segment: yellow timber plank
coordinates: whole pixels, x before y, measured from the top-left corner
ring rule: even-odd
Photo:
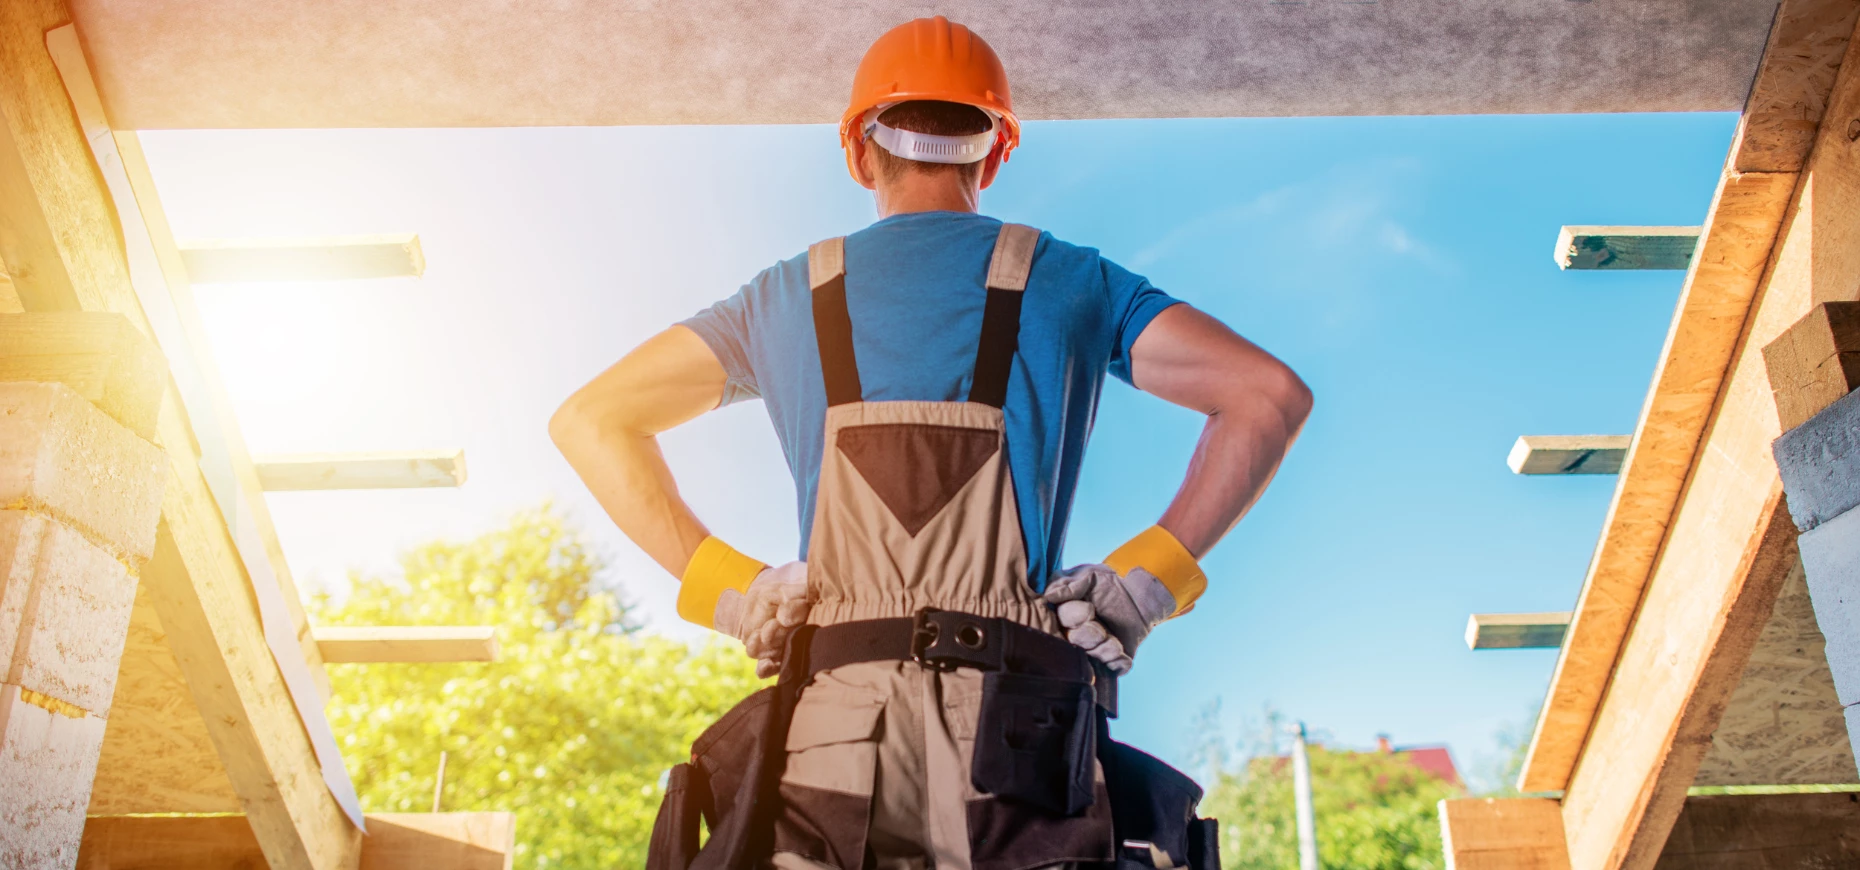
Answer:
[[[421,451],[354,453],[323,453],[259,456],[254,459],[260,484],[267,492],[288,491],[461,487],[467,478],[463,451],[458,448]]]
[[[325,626],[316,629],[315,636],[322,649],[325,661],[331,663],[435,663],[496,661],[499,653],[495,626]]]
[[[417,234],[397,234],[301,239],[231,240],[196,240],[180,243],[180,252],[190,276],[198,283],[236,282],[336,281],[396,277],[417,277],[423,274],[425,262]]]
[[[78,870],[123,870],[129,868],[243,868],[263,866],[264,860],[246,817],[235,815],[214,816],[140,817],[93,816],[87,821],[77,863]],[[370,833],[361,847],[360,870],[509,870],[514,856],[515,819],[512,813],[486,812],[371,814],[365,816]]]

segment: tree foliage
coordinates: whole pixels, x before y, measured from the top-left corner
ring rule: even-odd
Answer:
[[[1460,796],[1460,790],[1397,755],[1368,752],[1335,751],[1313,744],[1310,748],[1314,806],[1321,866],[1329,870],[1438,870],[1444,863],[1437,810],[1440,799]],[[1220,821],[1223,866],[1243,870],[1292,870],[1298,866],[1293,770],[1289,759],[1275,756],[1268,741],[1265,752],[1237,766],[1217,762],[1211,771],[1212,783],[1199,812]]]
[[[601,579],[602,563],[548,506],[516,515],[507,526],[470,541],[427,543],[404,556],[401,578],[353,577],[350,592],[340,599],[321,594],[312,602],[316,622],[328,625],[496,625],[503,654],[495,663],[332,665],[329,715],[366,810],[430,811],[440,753],[447,752],[443,810],[509,810],[517,813],[518,868],[598,868],[642,865],[665,770],[684,758],[695,735],[757,686],[753,665],[734,644],[714,643],[696,647],[634,632],[625,602]]]

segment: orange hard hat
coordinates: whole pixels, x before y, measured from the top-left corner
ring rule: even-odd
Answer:
[[[916,19],[896,27],[879,37],[866,52],[855,74],[849,106],[840,123],[841,142],[852,170],[851,136],[864,134],[858,127],[861,118],[873,109],[913,100],[930,100],[966,104],[982,109],[998,120],[996,132],[1002,147],[1002,160],[1019,144],[1020,127],[1012,108],[1007,76],[999,57],[984,40],[964,26],[939,17]]]

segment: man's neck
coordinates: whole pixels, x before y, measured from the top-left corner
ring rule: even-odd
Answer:
[[[974,213],[978,211],[979,190],[972,184],[964,184],[951,175],[930,175],[914,172],[907,172],[897,178],[880,184],[874,193],[880,219],[902,214],[937,211]]]

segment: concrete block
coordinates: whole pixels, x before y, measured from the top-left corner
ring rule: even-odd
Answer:
[[[39,692],[106,719],[113,694],[134,602],[137,580],[124,564],[61,523],[30,511],[0,511],[0,681]]]
[[[80,714],[74,717],[48,708],[18,686],[0,684],[0,785],[0,866],[0,870],[75,867],[85,821],[85,812],[105,729],[104,720]]]
[[[28,507],[48,513],[72,525],[94,543],[134,561],[144,561],[151,555],[166,477],[165,456],[160,449],[133,434],[62,383],[0,382],[0,508]]]
[[[1835,517],[1800,535],[1797,542],[1817,623],[1826,641],[1826,653],[1834,679],[1837,698],[1844,708],[1860,702],[1860,510],[1852,510]]]
[[[1784,433],[1773,443],[1773,450],[1784,485],[1791,516],[1799,530],[1806,532],[1860,504],[1860,390],[1838,400],[1801,425]]]

